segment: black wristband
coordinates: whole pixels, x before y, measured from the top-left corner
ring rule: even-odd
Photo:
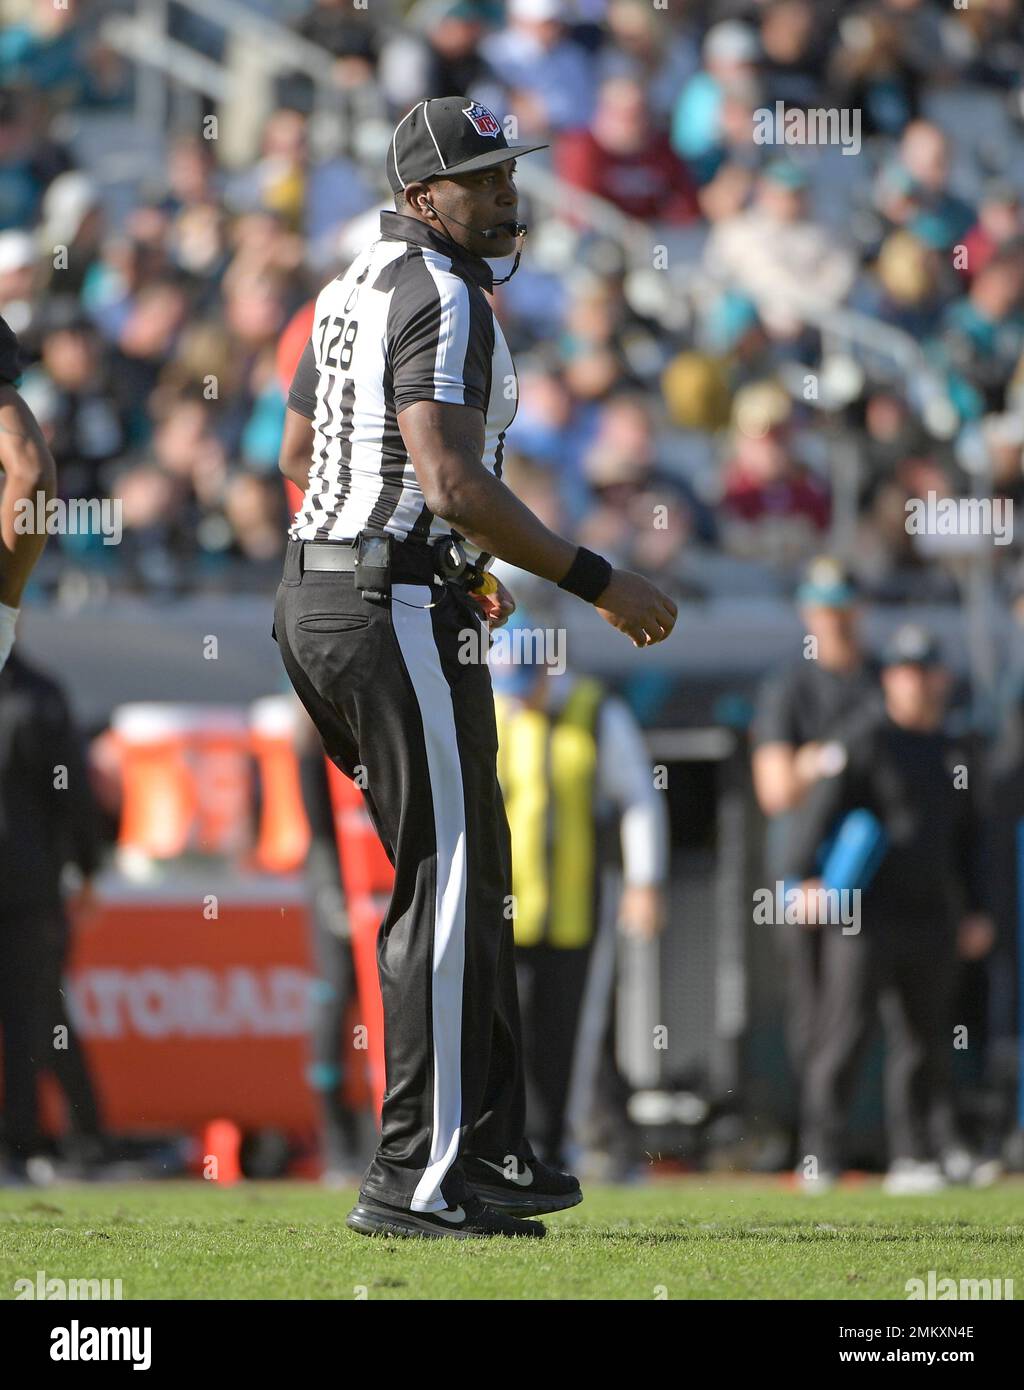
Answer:
[[[568,572],[558,584],[559,588],[571,593],[589,602],[595,602],[609,584],[613,571],[611,564],[601,556],[581,546],[577,550],[574,560]]]

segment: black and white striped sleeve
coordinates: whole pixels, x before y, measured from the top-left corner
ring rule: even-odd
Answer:
[[[287,404],[289,408],[309,419],[313,419],[316,413],[318,372],[312,338],[309,339],[294,373],[288,396]]]
[[[395,414],[417,401],[428,400],[473,406],[486,412],[490,390],[491,361],[494,343],[493,317],[487,301],[458,276],[435,270],[422,260],[415,264],[415,273],[404,275],[392,296],[387,325],[387,353],[391,368]]]

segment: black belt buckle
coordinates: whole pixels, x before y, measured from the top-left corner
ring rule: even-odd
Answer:
[[[431,543],[435,571],[439,577],[446,582],[459,583],[472,568],[461,542],[453,536],[441,536]]]
[[[364,531],[358,534],[356,548],[356,563],[354,569],[354,585],[364,599],[378,603],[385,602],[390,594],[391,584],[391,536],[385,533]]]

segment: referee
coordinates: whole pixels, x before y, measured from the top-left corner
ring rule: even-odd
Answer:
[[[378,962],[384,1010],[386,1077],[381,1139],[347,1223],[360,1233],[419,1236],[541,1236],[544,1226],[521,1219],[564,1209],[582,1199],[577,1180],[538,1161],[525,1138],[524,1079],[514,964],[509,832],[496,775],[496,725],[487,664],[465,660],[466,634],[501,625],[515,608],[510,594],[485,571],[492,555],[553,582],[587,601],[639,648],[666,638],[673,628],[677,606],[647,581],[550,532],[501,482],[504,438],[518,406],[515,367],[486,295],[495,285],[487,259],[508,256],[525,231],[516,220],[515,156],[541,146],[509,145],[494,114],[468,97],[442,97],[418,103],[397,125],[386,157],[397,210],[381,212],[380,235],[317,298],[313,330],[293,381],[282,444],[281,471],[304,490],[304,501],[292,524],[273,627],[288,675],[334,762],[357,781],[396,873],[393,895],[378,936]]]

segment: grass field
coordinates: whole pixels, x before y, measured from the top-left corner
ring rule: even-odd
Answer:
[[[634,1187],[589,1187],[582,1206],[549,1220],[544,1242],[379,1240],[360,1237],[343,1226],[354,1192],[328,1192],[308,1183],[246,1184],[224,1190],[202,1182],[121,1186],[84,1185],[0,1190],[0,1298],[12,1299],[17,1278],[121,1278],[124,1298],[225,1299],[809,1299],[906,1299],[905,1284],[910,1277],[1014,1278],[1018,1298],[1024,1296],[1024,1183],[1014,1179],[986,1191],[953,1190],[933,1197],[890,1199],[873,1183],[812,1198],[787,1190],[779,1181],[698,1177]]]

